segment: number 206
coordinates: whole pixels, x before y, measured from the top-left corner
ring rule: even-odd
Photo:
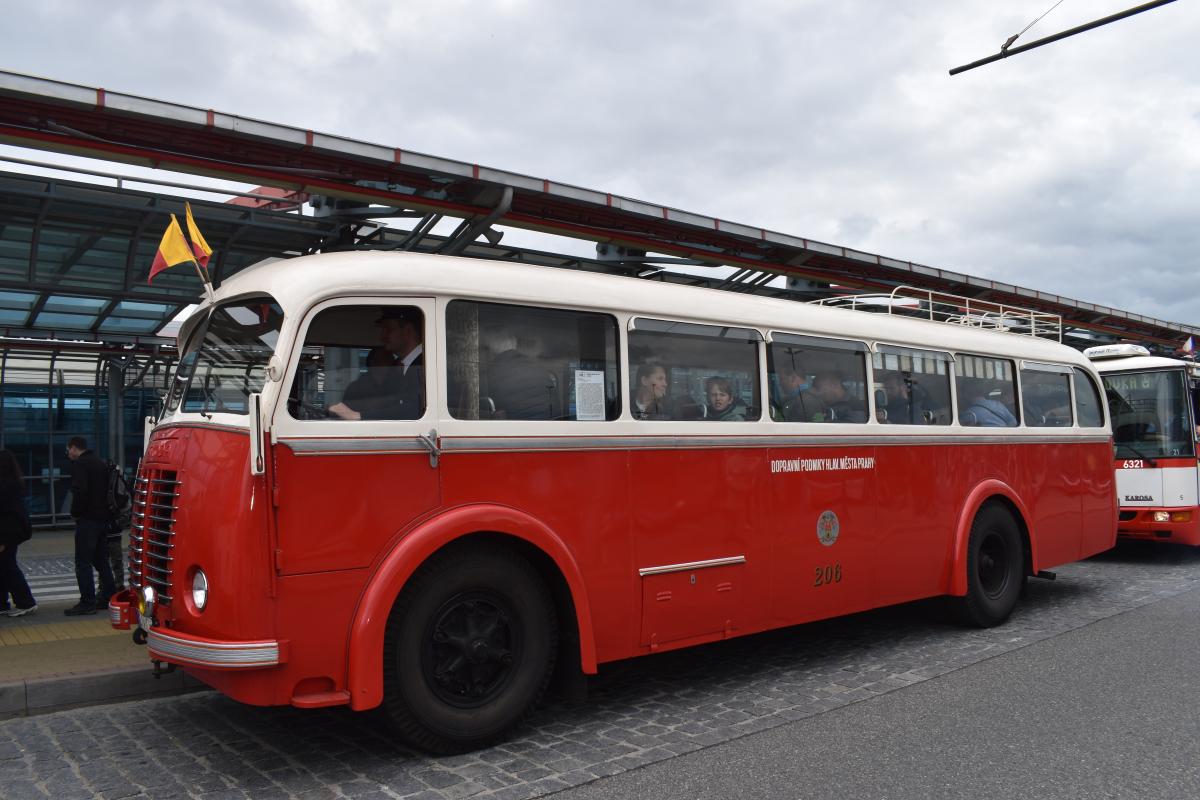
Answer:
[[[843,576],[842,568],[840,564],[830,565],[832,566],[815,567],[815,577],[813,586],[818,587],[835,583],[840,583]]]

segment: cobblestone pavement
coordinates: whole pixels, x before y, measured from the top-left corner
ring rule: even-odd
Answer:
[[[964,629],[943,620],[930,603],[913,604],[614,665],[592,680],[590,701],[581,707],[545,706],[508,743],[465,756],[434,759],[395,746],[375,717],[336,709],[313,711],[242,706],[212,693],[65,712],[0,722],[0,798],[430,798],[530,799],[781,725],[915,684],[1200,586],[1200,552],[1171,547],[1125,546],[1101,557],[1062,568],[1056,582],[1032,581],[1020,609],[1006,625],[985,631]]]

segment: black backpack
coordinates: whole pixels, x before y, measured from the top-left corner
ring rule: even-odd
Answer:
[[[119,466],[111,461],[106,462],[108,473],[107,502],[111,525],[118,533],[131,525],[131,508],[129,487]]]

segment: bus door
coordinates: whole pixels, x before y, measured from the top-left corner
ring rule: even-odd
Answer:
[[[285,576],[367,567],[406,524],[440,504],[440,488],[435,456],[435,386],[431,376],[435,355],[433,300],[424,298],[349,299],[323,303],[308,313],[297,336],[273,420],[274,498],[277,527],[276,569]]]

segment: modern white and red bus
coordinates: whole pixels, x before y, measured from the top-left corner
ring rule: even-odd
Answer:
[[[991,330],[591,273],[417,254],[345,252],[252,266],[224,283],[182,329],[179,370],[139,470],[131,551],[133,586],[109,605],[114,626],[134,628],[157,665],[175,665],[245,704],[383,708],[404,740],[437,753],[472,749],[499,738],[529,712],[556,669],[595,674],[600,664],[923,598],[950,595],[967,622],[988,627],[1010,615],[1026,577],[1104,550],[1116,540],[1112,440],[1096,374],[1087,358],[1055,341]]]
[[[1096,346],[1083,352],[1094,361],[1102,377],[1113,426],[1119,511],[1118,536],[1123,538],[1200,545],[1200,483],[1196,445],[1200,403],[1200,370],[1194,362],[1154,356],[1146,348],[1131,344]]]

